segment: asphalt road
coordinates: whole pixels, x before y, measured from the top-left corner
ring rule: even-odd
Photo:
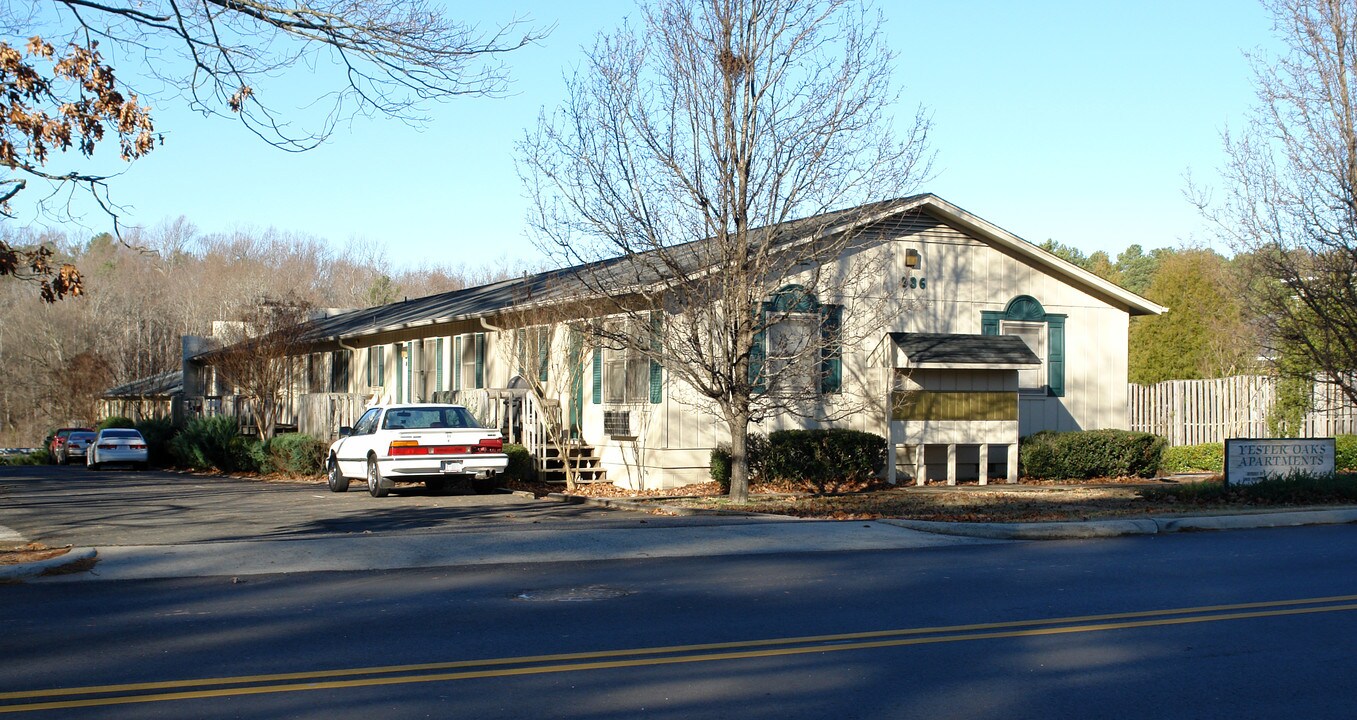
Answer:
[[[509,494],[436,496],[417,485],[401,486],[386,498],[373,498],[359,485],[344,493],[330,493],[319,479],[313,484],[272,483],[250,480],[154,471],[112,470],[93,472],[81,466],[0,466],[0,525],[12,528],[26,539],[54,545],[99,546],[172,544],[269,539],[297,539],[357,534],[475,531],[556,524],[582,528],[623,527],[645,523],[649,525],[746,522],[750,519],[712,517],[700,520],[645,515],[525,498]]]
[[[1351,660],[1357,629],[1357,526],[1332,526],[1044,543],[1007,543],[917,550],[510,565],[352,573],[314,573],[254,577],[0,586],[6,631],[0,634],[0,712],[44,718],[355,718],[388,717],[505,718],[1043,718],[1349,718],[1357,691]]]

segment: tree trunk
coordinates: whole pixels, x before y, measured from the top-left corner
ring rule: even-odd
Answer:
[[[729,497],[733,503],[744,503],[748,501],[749,491],[748,432],[750,417],[748,411],[737,411],[727,415],[731,436],[731,460]]]

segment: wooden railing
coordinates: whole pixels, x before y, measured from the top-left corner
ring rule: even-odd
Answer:
[[[502,432],[506,442],[523,445],[539,463],[547,457],[549,450],[556,449],[564,453],[572,443],[563,430],[562,408],[558,400],[543,400],[528,388],[487,388],[461,392],[457,401],[463,403],[485,424]]]

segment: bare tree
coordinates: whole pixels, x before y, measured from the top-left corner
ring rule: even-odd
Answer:
[[[932,155],[926,149],[930,120],[921,108],[899,125],[891,116],[893,55],[883,44],[880,15],[853,0],[658,0],[642,7],[640,31],[625,27],[599,38],[568,86],[568,99],[520,143],[520,172],[535,203],[529,219],[539,245],[568,265],[593,262],[575,275],[596,302],[596,313],[622,319],[593,326],[599,338],[662,363],[665,370],[730,429],[732,460],[731,497],[742,501],[748,494],[747,438],[750,425],[795,403],[804,370],[829,350],[849,323],[830,309],[817,317],[795,299],[835,300],[851,282],[841,275],[819,272],[826,261],[839,257],[859,239],[848,229],[891,204],[863,205],[870,200],[900,197],[928,175]],[[775,343],[769,333],[795,319],[810,322]],[[771,291],[793,281],[797,288],[790,302],[772,302]],[[802,411],[823,413],[825,406],[802,407]],[[827,211],[862,204],[858,211]]]
[[[262,140],[287,151],[307,151],[327,139],[338,124],[357,115],[378,114],[418,124],[425,103],[457,97],[503,94],[509,82],[502,55],[544,37],[545,31],[516,18],[488,30],[456,19],[444,5],[427,0],[11,0],[0,7],[0,167],[0,216],[15,217],[11,201],[34,180],[47,189],[37,202],[38,211],[63,218],[65,201],[75,189],[91,194],[112,220],[118,236],[120,208],[109,197],[107,181],[125,164],[148,154],[164,140],[152,121],[152,103],[181,102],[203,114],[235,117]],[[80,293],[83,279],[73,265],[54,266],[45,247],[14,247],[0,239],[0,275],[34,279],[47,302]],[[120,163],[101,162],[94,151],[107,135],[118,137]],[[104,57],[110,47],[125,73],[120,79]],[[141,93],[131,88],[126,79],[140,74]],[[305,83],[295,81],[299,72],[307,73]]]
[[[584,355],[592,337],[575,308],[555,303],[534,303],[524,297],[509,319],[514,327],[503,330],[500,342],[495,343],[502,361],[512,372],[531,397],[531,406],[520,407],[519,416],[523,433],[539,432],[536,461],[547,462],[552,449],[567,491],[576,491],[581,475],[577,452],[580,445],[578,430],[579,418],[572,414],[582,408],[571,405],[580,400],[584,378]]]
[[[1291,365],[1317,368],[1357,403],[1357,293],[1353,279],[1357,271],[1357,3],[1352,0],[1266,0],[1277,34],[1288,49],[1283,55],[1251,54],[1257,102],[1242,132],[1225,132],[1224,193],[1216,200],[1207,188],[1189,186],[1189,195],[1236,251],[1246,255],[1260,281],[1258,299],[1266,335],[1276,357],[1291,356],[1297,350],[1310,362]]]
[[[260,439],[264,441],[273,437],[281,404],[295,381],[304,330],[302,326],[312,308],[295,296],[280,298],[260,298],[243,312],[239,323],[227,330],[221,338],[223,349],[209,356],[206,361],[216,367],[220,377],[251,403],[253,419]]]

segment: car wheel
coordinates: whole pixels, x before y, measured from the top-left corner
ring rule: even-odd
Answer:
[[[368,462],[367,482],[370,495],[375,498],[382,498],[388,495],[389,489],[382,486],[380,472],[376,461],[371,458]]]
[[[346,492],[350,484],[350,480],[341,474],[336,458],[331,458],[328,463],[327,480],[327,485],[330,491],[336,493]]]

